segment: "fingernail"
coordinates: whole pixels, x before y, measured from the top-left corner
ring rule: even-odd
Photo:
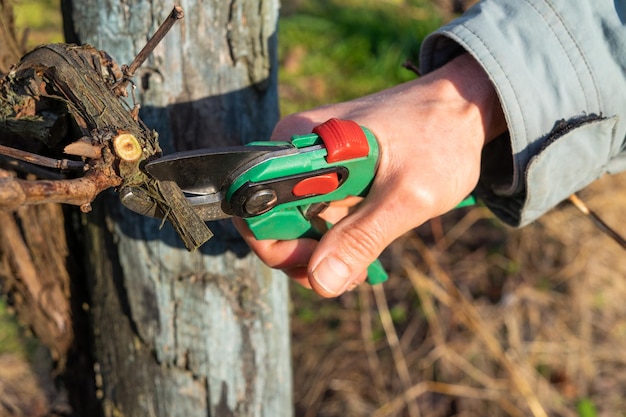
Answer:
[[[327,257],[319,263],[317,267],[312,272],[313,279],[326,293],[333,295],[338,295],[344,292],[347,287],[351,284],[350,277],[350,270],[344,262],[333,257]]]

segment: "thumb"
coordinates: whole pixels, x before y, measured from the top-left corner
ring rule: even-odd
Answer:
[[[327,297],[335,297],[340,295],[365,279],[367,275],[367,268],[394,239],[401,234],[395,233],[388,210],[376,204],[364,205],[332,227],[321,239],[310,259],[308,275],[312,288],[321,295]]]

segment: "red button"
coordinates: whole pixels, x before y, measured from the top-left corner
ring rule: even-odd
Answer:
[[[295,185],[292,190],[293,196],[302,197],[310,195],[320,195],[329,193],[337,189],[339,185],[338,173],[329,173],[327,174],[320,175],[308,178],[302,180]]]
[[[327,150],[327,162],[331,163],[369,156],[369,144],[366,135],[359,125],[355,121],[336,119],[333,118],[318,126],[313,129],[313,133],[318,134],[324,143]]]

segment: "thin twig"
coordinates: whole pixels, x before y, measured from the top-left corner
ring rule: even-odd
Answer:
[[[591,219],[595,226],[614,240],[623,248],[626,249],[626,239],[623,237],[611,227],[604,222],[596,213],[589,209],[589,208],[575,193],[569,196],[569,201],[579,210]]]
[[[176,5],[166,19],[161,25],[134,59],[129,66],[123,68],[124,78],[114,85],[113,90],[118,96],[123,96],[129,81],[134,75],[136,70],[141,66],[177,21],[184,17],[184,12],[182,7]]]
[[[76,205],[80,206],[82,211],[89,211],[91,203],[99,193],[106,189],[120,185],[121,178],[93,170],[82,177],[70,180],[43,180],[33,181],[14,178],[0,178],[0,210],[14,210],[23,205],[50,203],[60,203]]]
[[[85,166],[83,162],[64,159],[59,160],[46,157],[18,149],[0,145],[0,154],[19,160],[33,164],[50,168],[64,170],[84,170]]]
[[[405,68],[411,71],[417,75],[418,76],[422,75],[421,74],[419,69],[418,66],[411,61],[407,59],[402,65]]]
[[[12,158],[0,154],[0,170],[4,169],[21,173],[34,175],[37,179],[60,180],[67,178],[61,171],[55,171]],[[0,178],[2,178],[1,174]]]

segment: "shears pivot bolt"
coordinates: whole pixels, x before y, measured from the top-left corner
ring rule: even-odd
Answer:
[[[246,212],[251,215],[259,215],[264,213],[272,209],[276,204],[278,200],[278,197],[275,191],[271,189],[263,189],[255,192],[246,199],[244,206]]]

